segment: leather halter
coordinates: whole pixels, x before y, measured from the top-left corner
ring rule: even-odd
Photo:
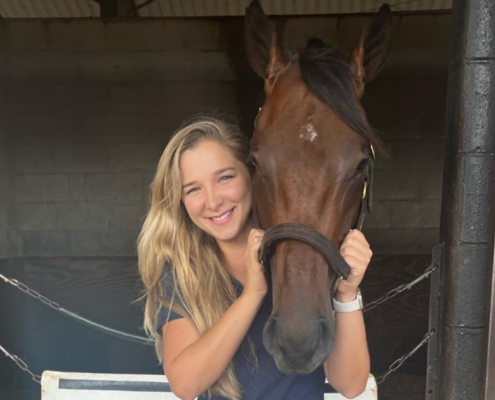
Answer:
[[[348,278],[350,271],[350,267],[344,259],[337,248],[325,235],[310,227],[296,223],[283,223],[269,228],[265,232],[259,252],[259,262],[268,267],[277,243],[283,240],[296,240],[301,241],[310,245],[319,251],[324,257],[328,264],[335,270],[337,277],[332,287],[331,294],[335,293],[341,281]],[[361,230],[363,225],[366,213],[371,213],[373,176],[375,154],[372,144],[370,147],[372,155],[366,167],[365,178],[359,213],[355,228]],[[257,228],[262,229],[257,211],[256,202],[253,195],[253,210],[254,222]]]

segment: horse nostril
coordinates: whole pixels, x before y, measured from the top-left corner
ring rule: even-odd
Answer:
[[[276,316],[271,316],[265,325],[263,332],[263,343],[266,349],[270,354],[274,355],[275,352],[279,351],[277,340],[277,334],[276,325],[278,317]]]
[[[335,334],[335,326],[328,321],[324,318],[319,318],[316,322],[318,327],[317,331],[319,332],[319,339],[316,351],[329,352],[333,346]]]
[[[319,318],[315,320],[315,324],[321,329],[321,333],[330,331],[331,329],[330,324],[327,319],[323,318]]]

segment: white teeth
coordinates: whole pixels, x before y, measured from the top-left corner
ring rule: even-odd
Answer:
[[[220,221],[225,219],[229,216],[232,211],[231,209],[230,211],[229,211],[217,218],[211,218],[215,221]]]

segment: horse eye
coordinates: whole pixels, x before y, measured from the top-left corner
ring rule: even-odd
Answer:
[[[366,158],[362,160],[358,166],[357,170],[360,170],[358,171],[365,169],[368,164],[368,158]]]

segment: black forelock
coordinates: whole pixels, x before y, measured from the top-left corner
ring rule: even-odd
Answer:
[[[326,44],[320,39],[313,38],[308,40],[305,48],[300,51],[299,56],[300,73],[308,89],[321,101],[329,106],[340,118],[346,124],[357,133],[364,137],[377,148],[382,148],[381,141],[374,133],[362,111],[355,94],[353,73],[348,62],[342,54]]]

